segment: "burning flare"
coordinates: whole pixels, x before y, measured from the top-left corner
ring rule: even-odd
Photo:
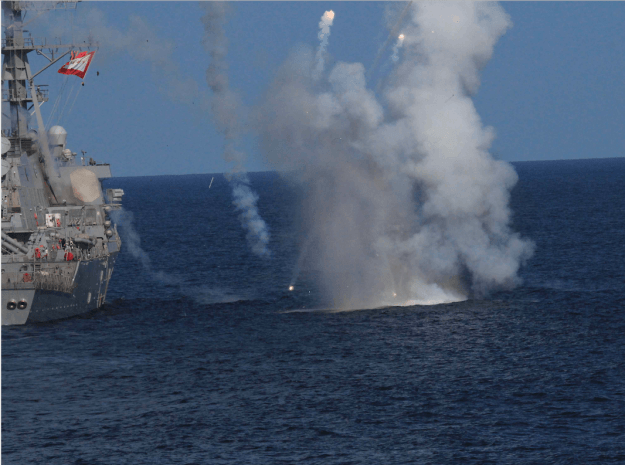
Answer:
[[[320,30],[318,34],[318,37],[321,42],[316,55],[317,64],[312,77],[316,80],[320,77],[324,69],[324,55],[328,42],[328,38],[335,14],[331,9],[322,15],[319,25]]]
[[[393,53],[391,57],[391,58],[393,62],[397,62],[399,59],[399,49],[402,48],[405,37],[405,35],[404,34],[400,34],[396,43],[394,44],[393,49]]]
[[[303,232],[314,243],[314,253],[307,254],[303,243],[301,257],[306,256],[307,268],[319,271],[319,285],[336,309],[375,308],[392,305],[432,304],[457,301],[496,289],[508,289],[519,282],[518,269],[532,253],[533,244],[512,230],[509,195],[518,178],[512,166],[491,156],[488,151],[494,137],[493,128],[484,127],[471,98],[480,85],[480,72],[491,56],[496,42],[511,24],[503,7],[489,2],[411,2],[406,23],[390,37],[407,50],[378,96],[367,85],[364,64],[337,62],[325,77],[319,72],[312,80],[310,70],[320,63],[320,54],[300,47],[278,73],[261,110],[260,127],[264,152],[274,165],[302,187]],[[458,24],[450,20],[454,15],[463,18],[462,34],[458,34]],[[330,26],[321,20],[324,41]]]

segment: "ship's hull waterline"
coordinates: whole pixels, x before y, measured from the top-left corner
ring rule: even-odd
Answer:
[[[74,280],[76,286],[71,294],[55,290],[27,288],[17,289],[2,289],[2,325],[22,325],[28,323],[49,321],[63,319],[86,313],[101,307],[104,302],[117,254],[115,253],[106,258],[78,262],[76,274]],[[21,309],[17,307],[11,310],[7,308],[11,301],[18,303],[25,302],[27,307]]]

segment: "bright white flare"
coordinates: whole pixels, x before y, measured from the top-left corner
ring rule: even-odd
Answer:
[[[404,42],[405,36],[404,34],[400,34],[396,43],[394,44],[393,49],[393,53],[391,57],[391,58],[393,62],[397,62],[399,59],[399,51],[402,47]]]
[[[330,10],[325,12],[321,19],[321,22],[324,23],[329,24],[327,25],[331,26],[335,15],[336,14],[332,11],[334,10]]]

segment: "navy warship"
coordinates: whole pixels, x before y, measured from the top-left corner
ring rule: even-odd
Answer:
[[[40,108],[48,99],[47,86],[35,84],[34,78],[69,55],[70,60],[57,72],[70,75],[65,79],[83,79],[97,47],[97,43],[81,42],[79,46],[48,43],[45,39],[34,38],[24,30],[24,15],[29,10],[76,8],[76,2],[36,2],[2,1],[4,36],[2,40],[2,91],[3,113],[1,171],[2,201],[1,205],[2,293],[2,325],[17,325],[65,318],[91,311],[103,305],[121,243],[116,227],[109,217],[112,210],[121,208],[122,189],[103,189],[100,180],[111,177],[110,165],[84,159],[85,151],[80,158],[69,148],[67,133],[61,126],[45,127]],[[27,57],[32,51],[48,60],[43,68],[33,74]]]

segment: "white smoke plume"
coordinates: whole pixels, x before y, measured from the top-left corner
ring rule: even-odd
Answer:
[[[110,215],[114,222],[118,225],[121,230],[121,234],[123,238],[123,243],[124,249],[128,251],[141,265],[144,271],[150,275],[154,275],[151,262],[149,255],[145,252],[141,246],[141,240],[139,235],[134,226],[134,217],[133,213],[122,208],[121,209],[111,211]]]
[[[238,173],[232,177],[230,182],[232,186],[233,190],[234,205],[240,213],[239,218],[243,227],[247,232],[246,238],[253,252],[257,255],[262,257],[270,255],[268,245],[270,237],[267,226],[259,214],[256,205],[258,197],[252,190],[249,183],[249,179],[246,173]]]
[[[328,38],[330,34],[330,28],[332,25],[335,14],[331,9],[322,15],[319,25],[320,30],[318,36],[320,43],[316,56],[316,61],[317,63],[314,74],[314,78],[317,79],[323,74],[325,60],[324,59],[325,51],[328,44]]]
[[[404,34],[400,34],[397,41],[393,47],[393,52],[391,58],[392,61],[396,63],[399,59],[399,50],[402,48],[405,37],[405,35]]]
[[[136,260],[140,263],[144,273],[152,280],[164,284],[181,286],[184,283],[182,279],[161,271],[154,271],[151,259],[148,254],[141,246],[141,239],[134,225],[134,214],[130,211],[122,209],[111,211],[110,215],[113,220],[120,230],[120,234],[123,240],[122,245],[124,249]]]
[[[315,77],[313,52],[301,47],[282,66],[257,117],[265,154],[277,168],[293,173],[305,192],[304,208],[306,225],[314,253],[308,254],[322,273],[322,286],[338,309],[369,308],[388,305],[431,304],[458,300],[518,284],[517,269],[532,254],[533,244],[510,230],[509,194],[518,177],[507,162],[494,160],[488,151],[495,134],[492,128],[483,126],[470,97],[479,87],[479,70],[490,60],[495,43],[511,24],[507,14],[499,5],[491,3],[416,2],[410,6],[410,20],[404,27],[404,60],[393,69],[380,103],[367,87],[362,63],[337,63],[329,74],[326,91],[319,92]]]
[[[134,224],[134,216],[132,212],[122,208],[119,210],[113,210],[110,215],[119,228],[119,232],[122,239],[122,249],[130,254],[141,266],[144,276],[150,280],[162,284],[176,287],[179,293],[185,296],[191,296],[193,300],[200,304],[207,304],[233,302],[246,299],[232,293],[227,290],[209,287],[204,285],[200,286],[187,284],[188,280],[178,275],[161,271],[155,271],[148,253],[141,246],[141,240]]]
[[[251,189],[249,179],[244,170],[246,155],[236,148],[236,143],[242,132],[241,122],[243,109],[238,97],[229,87],[228,68],[226,58],[228,50],[228,41],[226,37],[224,27],[228,6],[225,2],[202,2],[201,7],[206,11],[202,19],[205,30],[203,44],[212,59],[206,73],[207,82],[213,93],[213,99],[211,105],[215,120],[220,131],[224,134],[225,140],[224,156],[225,160],[235,164],[228,177],[233,190],[233,203],[236,209],[241,212],[239,217],[243,226],[247,231],[247,239],[252,251],[259,256],[264,257],[270,256],[268,245],[270,237],[267,225],[259,215],[257,205],[258,197]]]

